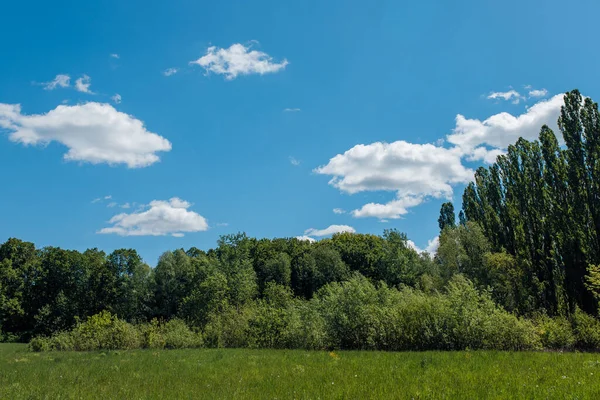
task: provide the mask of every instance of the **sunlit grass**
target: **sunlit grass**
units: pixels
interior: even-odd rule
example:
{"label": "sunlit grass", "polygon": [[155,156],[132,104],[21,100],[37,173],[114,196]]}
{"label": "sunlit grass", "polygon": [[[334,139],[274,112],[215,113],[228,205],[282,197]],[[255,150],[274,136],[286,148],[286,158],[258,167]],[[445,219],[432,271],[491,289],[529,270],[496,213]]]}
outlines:
{"label": "sunlit grass", "polygon": [[265,398],[269,399],[456,398],[472,399],[491,398],[539,398],[600,399],[600,354],[588,353],[435,352],[312,352],[293,350],[245,350],[241,349],[153,350],[78,353],[68,352],[32,353],[24,345],[2,344],[0,348],[0,399],[77,399],[81,398],[116,399],[176,398],[239,399]]}

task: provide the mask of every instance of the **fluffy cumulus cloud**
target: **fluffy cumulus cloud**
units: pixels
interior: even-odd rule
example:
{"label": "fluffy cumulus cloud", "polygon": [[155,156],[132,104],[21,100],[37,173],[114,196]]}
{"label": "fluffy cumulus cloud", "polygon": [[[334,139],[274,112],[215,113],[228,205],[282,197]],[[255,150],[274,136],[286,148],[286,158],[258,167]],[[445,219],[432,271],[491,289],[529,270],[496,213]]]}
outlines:
{"label": "fluffy cumulus cloud", "polygon": [[354,217],[398,218],[407,212],[407,208],[417,206],[428,197],[440,198],[452,196],[452,184],[468,182],[473,175],[473,171],[462,164],[460,151],[456,148],[448,149],[430,144],[415,144],[401,141],[390,143],[377,142],[367,145],[359,144],[349,150],[330,159],[329,163],[316,169],[315,173],[333,176],[329,183],[343,192],[351,194],[366,191],[396,191],[396,199],[386,204],[369,203],[357,210],[351,211]]}
{"label": "fluffy cumulus cloud", "polygon": [[224,75],[227,80],[233,80],[239,75],[246,75],[257,74],[261,75],[278,72],[282,70],[288,65],[288,61],[274,62],[272,57],[263,52],[251,49],[251,45],[247,46],[238,43],[232,45],[228,48],[219,48],[215,46],[209,47],[205,55],[189,63],[203,67],[207,73],[212,73]]}
{"label": "fluffy cumulus cloud", "polygon": [[350,226],[346,225],[331,225],[324,229],[316,229],[312,228],[308,229],[304,232],[304,235],[310,237],[320,237],[332,235],[332,234],[345,232],[354,233],[356,232],[354,228]]}
{"label": "fluffy cumulus cloud", "polygon": [[91,78],[87,75],[83,75],[83,76],[77,79],[75,83],[75,89],[80,92],[91,94],[93,94],[94,93],[90,90],[91,82]]}
{"label": "fluffy cumulus cloud", "polygon": [[419,253],[421,253],[425,252],[431,255],[431,256],[435,255],[439,246],[439,236],[436,236],[436,237],[428,241],[428,246],[424,249],[419,248],[412,240],[407,240],[407,245],[412,248]]}
{"label": "fluffy cumulus cloud", "polygon": [[70,76],[65,74],[58,74],[60,75],[56,75],[55,79],[51,81],[43,83],[42,86],[43,84],[45,90],[53,90],[57,88],[65,88],[70,86]]}
{"label": "fluffy cumulus cloud", "polygon": [[[515,116],[506,112],[495,114],[484,120],[466,118],[462,115],[457,115],[455,128],[445,139],[432,144],[415,144],[404,141],[389,143],[376,142],[371,144],[360,144],[330,159],[326,165],[316,168],[313,172],[331,176],[329,184],[346,193],[351,194],[374,191],[392,191],[396,193],[395,198],[384,204],[372,202],[350,212],[355,218],[372,217],[382,220],[396,219],[409,212],[410,207],[415,207],[431,198],[443,198],[450,199],[455,185],[469,182],[473,177],[474,171],[463,164],[464,161],[483,161],[490,164],[520,137],[530,140],[537,139],[542,126],[547,125],[560,136],[557,125],[561,107],[564,103],[562,93],[546,100],[542,100],[530,107],[523,114]],[[517,93],[491,93],[490,98],[502,98],[507,100],[523,97]],[[539,95],[531,87],[527,87],[531,96]],[[538,97],[543,96],[547,93],[543,88]],[[427,247],[435,247],[435,241]]]}
{"label": "fluffy cumulus cloud", "polygon": [[54,141],[66,146],[69,150],[64,156],[65,160],[88,162],[95,164],[103,163],[112,164],[125,164],[131,168],[146,167],[160,160],[156,152],[171,151],[171,143],[166,139],[147,130],[142,122],[132,116],[118,111],[109,104],[91,102],[84,104],[71,106],[61,105],[44,114],[25,115],[21,113],[21,106],[17,104],[0,104],[0,126],[10,131],[9,139],[14,142],[30,145],[46,145]]}
{"label": "fluffy cumulus cloud", "polygon": [[167,201],[155,200],[141,210],[130,213],[122,213],[114,216],[109,222],[112,226],[101,229],[98,233],[103,234],[116,234],[122,236],[161,236],[170,235],[176,237],[182,237],[185,233],[205,231],[208,229],[208,223],[204,217],[193,211],[189,210],[191,204],[176,197]]}
{"label": "fluffy cumulus cloud", "polygon": [[317,241],[313,238],[308,236],[297,236],[296,239],[303,241],[308,241],[312,243]]}
{"label": "fluffy cumulus cloud", "polygon": [[[564,103],[562,93],[544,101],[539,102],[531,107],[524,113],[516,117],[506,112],[496,114],[482,121],[478,119],[469,119],[459,114],[456,118],[456,125],[452,134],[447,136],[447,141],[459,147],[464,154],[468,155],[470,160],[477,160],[494,161],[496,155],[513,143],[520,137],[530,140],[537,139],[541,128],[545,124],[556,132],[558,131],[557,122],[561,107]],[[491,146],[493,154],[486,148]]]}

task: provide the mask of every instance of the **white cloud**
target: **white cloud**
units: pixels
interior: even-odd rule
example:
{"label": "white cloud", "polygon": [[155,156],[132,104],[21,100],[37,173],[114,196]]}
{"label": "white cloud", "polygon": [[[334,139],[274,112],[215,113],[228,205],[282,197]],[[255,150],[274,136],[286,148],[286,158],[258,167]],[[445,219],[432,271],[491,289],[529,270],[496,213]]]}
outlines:
{"label": "white cloud", "polygon": [[119,54],[113,53],[109,55],[111,56],[109,57],[113,58],[118,59],[120,58]]}
{"label": "white cloud", "polygon": [[428,241],[428,245],[427,246],[424,250],[420,248],[411,240],[407,240],[407,245],[411,248],[420,253],[426,252],[427,253],[431,256],[435,255],[439,246],[439,236],[436,236],[436,237]]}
{"label": "white cloud", "polygon": [[216,226],[221,227],[225,227],[229,226],[229,223],[225,222],[221,223],[217,223]]}
{"label": "white cloud", "polygon": [[120,104],[122,102],[122,98],[120,94],[119,95],[118,93],[111,97],[111,98],[115,104]]}
{"label": "white cloud", "polygon": [[108,104],[91,102],[84,104],[71,106],[61,105],[44,114],[23,115],[19,104],[0,104],[0,126],[12,131],[8,137],[11,141],[29,145],[45,145],[56,140],[70,149],[64,156],[65,160],[89,162],[93,164],[103,163],[112,164],[125,164],[131,168],[146,167],[160,160],[156,152],[171,150],[171,143],[166,139],[147,130],[141,121],[127,114],[118,111]]}
{"label": "white cloud", "polygon": [[167,76],[167,77],[175,74],[180,70],[177,68],[169,68],[163,71],[163,75]]}
{"label": "white cloud", "polygon": [[346,232],[354,233],[356,232],[354,228],[350,226],[346,225],[331,225],[324,229],[316,229],[312,228],[308,229],[304,232],[305,236],[314,236],[319,237],[331,235],[335,233],[339,233]]}
{"label": "white cloud", "polygon": [[185,233],[192,232],[206,231],[208,227],[206,219],[195,212],[188,210],[192,204],[175,197],[167,201],[155,200],[150,202],[148,210],[129,213],[123,213],[116,215],[109,221],[113,226],[101,229],[98,233],[103,234],[117,234],[121,236],[159,236],[170,235],[176,237],[182,237]]}
{"label": "white cloud", "polygon": [[51,81],[43,83],[42,86],[43,84],[45,90],[53,90],[60,87],[65,88],[70,86],[70,76],[65,74],[58,74],[60,75],[56,75],[55,79]]}
{"label": "white cloud", "polygon": [[121,207],[119,208],[128,209],[131,207],[130,203],[125,203],[119,206]]}
{"label": "white cloud", "polygon": [[287,112],[299,112],[302,110],[299,108],[286,108],[282,111]]}
{"label": "white cloud", "polygon": [[472,177],[474,172],[464,166],[461,161],[461,152],[457,149],[448,149],[429,144],[414,144],[403,141],[390,143],[377,142],[367,145],[359,144],[344,153],[331,158],[327,165],[315,169],[316,173],[334,176],[328,183],[343,192],[352,194],[367,191],[397,191],[396,199],[386,204],[368,203],[360,209],[352,211],[354,217],[398,218],[407,212],[407,208],[416,206],[430,196],[436,198],[452,196],[452,184],[468,182]]}
{"label": "white cloud", "polygon": [[529,91],[529,97],[532,98],[540,98],[545,97],[549,94],[548,93],[547,89],[533,89]]}
{"label": "white cloud", "polygon": [[428,244],[425,250],[427,252],[432,255],[436,254],[439,247],[439,236],[436,236],[436,237],[428,241]]}
{"label": "white cloud", "polygon": [[112,196],[110,195],[106,195],[106,196],[93,199],[91,203],[94,204],[100,202],[104,200],[108,200],[112,199]]}
{"label": "white cloud", "polygon": [[545,124],[558,133],[557,120],[560,113],[560,108],[564,104],[563,95],[559,94],[547,100],[539,102],[531,107],[523,114],[516,117],[506,112],[495,114],[483,121],[476,119],[468,119],[459,114],[456,118],[456,125],[452,134],[447,136],[447,141],[458,146],[465,155],[469,155],[471,160],[483,159],[487,161],[495,158],[489,155],[485,148],[481,150],[480,146],[486,145],[496,149],[505,149],[521,137],[532,141],[539,136],[540,128]]}
{"label": "white cloud", "polygon": [[[423,195],[416,196],[408,195],[400,195],[397,199],[384,204],[374,203],[369,203],[364,205],[359,209],[352,211],[352,215],[356,218],[374,217],[381,219],[397,219],[408,213],[408,209],[420,205],[425,200]],[[439,195],[434,195],[434,197],[439,197]]]}
{"label": "white cloud", "polygon": [[227,80],[233,80],[239,75],[261,74],[274,73],[283,69],[288,65],[288,61],[284,59],[281,63],[273,62],[272,57],[263,52],[255,50],[251,50],[251,46],[245,46],[238,43],[232,45],[226,49],[213,46],[208,48],[206,54],[195,61],[191,61],[190,64],[196,64],[204,68],[208,74],[211,72],[217,74],[224,75]]}
{"label": "white cloud", "polygon": [[335,214],[345,214],[346,212],[346,211],[340,208],[334,208],[333,211]]}
{"label": "white cloud", "polygon": [[295,166],[299,166],[300,165],[300,161],[295,158],[291,156],[289,158],[291,164]]}
{"label": "white cloud", "polygon": [[451,198],[454,185],[462,183],[466,183],[473,179],[474,171],[463,165],[463,160],[474,161],[482,160],[487,163],[493,163],[499,155],[504,154],[507,147],[517,141],[520,136],[530,140],[537,140],[541,127],[545,124],[558,133],[557,121],[563,101],[563,95],[557,95],[549,99],[541,101],[526,110],[523,114],[516,117],[506,112],[493,115],[483,121],[476,119],[468,119],[461,115],[457,115],[455,129],[446,138],[446,142],[455,147],[449,148],[441,147],[442,141],[436,144],[416,144],[400,141],[389,143],[376,142],[368,145],[360,144],[330,159],[326,165],[316,168],[314,172],[331,176],[329,184],[337,188],[342,192],[351,194],[373,191],[396,191],[396,198],[384,204],[372,202],[350,212],[355,218],[372,217],[382,220],[399,218],[409,212],[410,208],[417,206],[431,198]]}
{"label": "white cloud", "polygon": [[75,85],[75,89],[80,92],[91,94],[93,94],[93,93],[89,88],[91,85],[91,79],[89,76],[84,74],[84,75],[76,80]]}
{"label": "white cloud", "polygon": [[316,239],[312,238],[308,236],[297,236],[296,239],[303,241],[308,241],[312,243],[316,242]]}
{"label": "white cloud", "polygon": [[117,203],[115,202],[111,202],[108,204],[107,205],[108,208],[113,208],[117,206]]}
{"label": "white cloud", "polygon": [[512,89],[506,92],[494,92],[490,93],[487,97],[489,99],[502,99],[506,101],[512,100],[513,104],[518,104],[524,97],[514,89]]}

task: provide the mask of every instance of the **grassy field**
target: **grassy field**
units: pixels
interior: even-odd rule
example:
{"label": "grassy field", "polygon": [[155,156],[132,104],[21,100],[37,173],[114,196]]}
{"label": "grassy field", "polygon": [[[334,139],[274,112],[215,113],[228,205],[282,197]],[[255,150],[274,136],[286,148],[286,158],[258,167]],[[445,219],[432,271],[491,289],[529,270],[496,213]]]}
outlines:
{"label": "grassy field", "polygon": [[221,349],[73,353],[69,352],[30,353],[24,345],[0,344],[0,399],[145,399],[150,398],[263,399],[324,399],[461,398],[468,399],[497,398],[544,399],[549,398],[600,399],[600,354],[572,353],[448,352],[416,352],[396,353],[374,352],[317,352],[274,350],[243,350]]}

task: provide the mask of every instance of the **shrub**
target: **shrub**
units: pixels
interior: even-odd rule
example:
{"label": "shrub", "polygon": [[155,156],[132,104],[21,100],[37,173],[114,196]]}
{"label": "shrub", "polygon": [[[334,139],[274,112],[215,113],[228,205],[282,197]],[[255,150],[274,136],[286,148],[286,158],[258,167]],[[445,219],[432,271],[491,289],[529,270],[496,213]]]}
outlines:
{"label": "shrub", "polygon": [[224,348],[235,348],[248,347],[249,343],[248,337],[249,321],[254,311],[253,302],[248,305],[241,308],[230,306],[225,309],[220,313],[214,313],[209,316],[209,321],[204,328],[204,336],[206,345],[210,347]]}
{"label": "shrub", "polygon": [[564,318],[560,317],[551,318],[546,316],[540,316],[535,322],[537,326],[540,339],[544,348],[553,349],[571,349],[574,345],[576,339],[569,321]]}
{"label": "shrub", "polygon": [[314,305],[314,301],[312,302],[301,301],[295,304],[288,314],[288,323],[283,334],[286,348],[293,348],[311,350],[321,350],[330,347],[330,343],[329,338],[325,329],[325,320]]}
{"label": "shrub", "polygon": [[59,332],[48,338],[42,337],[34,338],[30,343],[30,348],[35,351],[60,350],[74,350],[79,351],[102,350],[131,349],[139,348],[142,342],[140,332],[132,325],[119,319],[111,314],[107,310],[90,317],[84,322],[78,324],[71,332]]}
{"label": "shrub", "polygon": [[34,338],[30,341],[28,346],[31,351],[38,352],[43,352],[53,350],[51,343],[51,339],[47,337],[45,337],[39,336]]}
{"label": "shrub", "polygon": [[140,332],[142,339],[142,346],[145,348],[157,349],[161,349],[165,348],[166,344],[166,340],[164,336],[161,331],[161,327],[158,319],[153,319],[150,323],[141,325],[139,327]]}
{"label": "shrub", "polygon": [[179,319],[172,319],[162,326],[161,332],[164,338],[164,347],[169,349],[190,348],[198,348],[203,346],[203,339],[201,333],[193,332],[185,323],[185,322]]}
{"label": "shrub", "polygon": [[577,308],[572,319],[575,337],[575,345],[577,348],[589,350],[600,349],[600,321],[592,316],[584,312]]}

